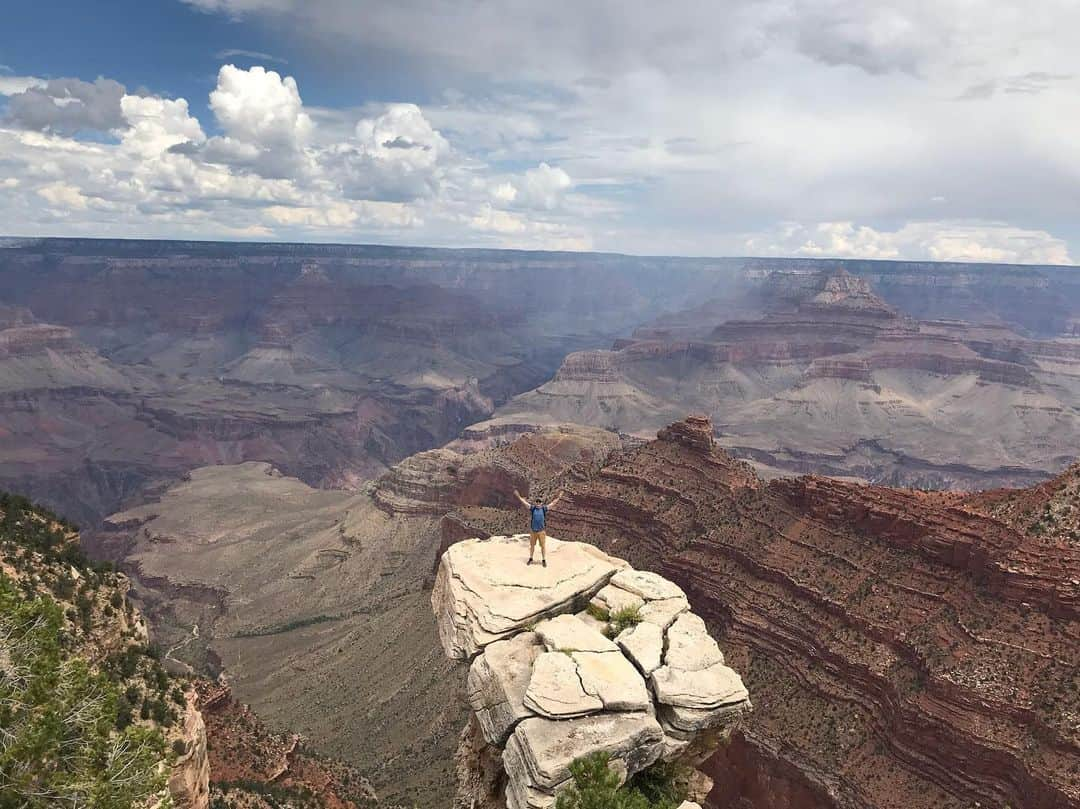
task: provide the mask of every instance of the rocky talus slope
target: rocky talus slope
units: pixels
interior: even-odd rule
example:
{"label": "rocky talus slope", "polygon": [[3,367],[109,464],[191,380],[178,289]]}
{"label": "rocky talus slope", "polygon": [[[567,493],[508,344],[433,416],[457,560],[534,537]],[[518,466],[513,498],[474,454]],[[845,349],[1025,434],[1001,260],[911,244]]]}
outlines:
{"label": "rocky talus slope", "polygon": [[[894,489],[813,477],[767,481],[714,445],[708,419],[689,419],[662,431],[656,441],[612,452],[599,469],[560,480],[567,493],[549,517],[550,530],[563,538],[584,540],[676,582],[719,640],[731,665],[744,674],[756,710],[704,767],[717,783],[705,806],[747,809],[931,809],[969,809],[974,805],[1031,809],[1064,809],[1080,803],[1080,624],[1075,606],[1080,579],[1076,469],[1035,488],[970,495]],[[517,511],[461,509],[452,522],[499,535],[522,519]]]}
{"label": "rocky talus slope", "polygon": [[[527,565],[528,538],[522,535],[454,543],[442,556],[431,599],[443,648],[449,658],[470,662],[466,693],[474,715],[463,733],[458,755],[459,789],[455,805],[464,809],[548,809],[571,780],[570,763],[598,750],[610,754],[624,780],[660,761],[698,766],[728,737],[750,708],[749,694],[679,587],[655,573],[641,572],[587,544],[548,539],[547,566]],[[711,784],[703,774],[689,778],[690,797],[704,798]]]}

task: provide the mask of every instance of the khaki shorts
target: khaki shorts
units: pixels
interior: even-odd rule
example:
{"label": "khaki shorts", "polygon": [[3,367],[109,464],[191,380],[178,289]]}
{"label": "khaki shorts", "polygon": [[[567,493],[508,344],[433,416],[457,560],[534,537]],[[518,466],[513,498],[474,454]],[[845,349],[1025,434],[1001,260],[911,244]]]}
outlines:
{"label": "khaki shorts", "polygon": [[533,543],[546,540],[546,530],[537,531],[530,531],[530,542]]}

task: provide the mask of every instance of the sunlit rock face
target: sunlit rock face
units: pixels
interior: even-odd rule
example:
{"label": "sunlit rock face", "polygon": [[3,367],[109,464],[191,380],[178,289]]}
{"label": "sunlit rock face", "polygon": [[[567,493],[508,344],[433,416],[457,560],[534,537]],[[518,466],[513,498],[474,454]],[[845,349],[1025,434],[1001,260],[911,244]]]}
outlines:
{"label": "sunlit rock face", "polygon": [[[465,540],[451,546],[442,556],[431,600],[446,656],[470,663],[466,692],[474,715],[462,735],[458,756],[459,787],[456,805],[514,809],[548,809],[571,780],[570,763],[598,750],[609,754],[624,779],[662,760],[697,767],[728,737],[751,707],[747,691],[679,587],[657,574],[634,570],[624,561],[583,543],[548,540],[547,565],[530,564],[527,535]],[[712,783],[700,773],[691,780],[691,797],[704,798]]]}

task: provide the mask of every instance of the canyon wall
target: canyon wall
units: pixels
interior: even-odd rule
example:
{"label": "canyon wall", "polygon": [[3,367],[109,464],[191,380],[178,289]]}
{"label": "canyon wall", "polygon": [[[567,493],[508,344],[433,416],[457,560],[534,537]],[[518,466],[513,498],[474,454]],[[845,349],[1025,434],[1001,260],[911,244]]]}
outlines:
{"label": "canyon wall", "polygon": [[1066,335],[1045,341],[1025,336],[999,322],[976,324],[950,320],[916,321],[877,294],[864,279],[842,270],[762,273],[757,290],[747,296],[765,311],[759,316],[717,321],[716,308],[705,306],[662,317],[614,343],[611,348],[569,354],[552,380],[505,403],[485,425],[501,428],[572,421],[646,437],[691,409],[713,416],[717,441],[735,455],[751,461],[763,476],[816,472],[892,485],[972,489],[1034,483],[1054,475],[1080,454],[1080,341]]}
{"label": "canyon wall", "polygon": [[[718,785],[707,806],[774,807],[936,807],[1003,806],[1064,809],[1080,800],[1080,696],[1075,689],[1080,658],[1080,623],[1075,610],[1080,553],[1076,544],[1078,469],[1036,489],[983,495],[898,490],[813,478],[766,482],[715,446],[707,419],[690,419],[663,431],[656,441],[612,452],[599,470],[561,477],[566,494],[549,518],[551,532],[587,541],[677,582],[718,637],[732,666],[743,672],[756,708],[743,730],[706,767]],[[465,507],[446,521],[500,534],[521,517]]]}
{"label": "canyon wall", "polygon": [[[1031,435],[1050,435],[1048,446],[1068,448],[1075,415],[1064,394],[1075,389],[1075,324],[1080,321],[1080,287],[1064,269],[1007,266],[645,257],[619,255],[285,244],[245,244],[18,238],[0,246],[0,484],[52,504],[90,528],[121,507],[143,501],[196,466],[259,459],[319,487],[354,488],[404,458],[456,438],[468,425],[497,414],[515,423],[577,422],[647,434],[692,408],[712,411],[729,447],[767,470],[816,471],[928,486],[1031,482],[1053,472],[1061,454],[1031,446]],[[836,306],[860,297],[852,284],[815,302],[821,275],[840,267],[872,283],[890,309],[935,321],[969,319],[1013,334],[965,339],[954,324],[911,340],[882,339],[869,355],[835,357],[882,331],[889,317],[868,307],[848,311],[834,340]],[[946,430],[934,430],[927,403],[951,396],[958,379],[964,384]],[[803,319],[769,319],[751,329],[749,319],[785,303],[804,305]],[[910,439],[876,443],[882,417],[907,424]],[[535,391],[531,421],[499,406],[526,391]],[[963,432],[977,405],[987,413],[978,436]],[[964,459],[948,436],[961,435],[978,452]],[[801,434],[791,426],[809,412],[818,428]],[[827,429],[829,411],[837,407],[841,431]],[[738,319],[742,326],[709,335],[718,324]],[[992,431],[1002,436],[998,449],[978,437]],[[530,305],[540,287],[544,305]],[[118,557],[123,548],[96,548]]]}

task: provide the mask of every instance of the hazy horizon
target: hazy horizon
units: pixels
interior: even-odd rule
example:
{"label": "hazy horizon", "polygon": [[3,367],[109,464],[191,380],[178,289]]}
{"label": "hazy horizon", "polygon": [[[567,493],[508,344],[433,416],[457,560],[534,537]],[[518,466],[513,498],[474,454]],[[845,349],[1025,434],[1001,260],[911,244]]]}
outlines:
{"label": "hazy horizon", "polygon": [[354,241],[269,239],[181,238],[130,236],[77,236],[46,235],[36,236],[0,235],[0,249],[15,248],[31,245],[36,242],[69,240],[115,242],[197,243],[215,245],[253,246],[258,245],[303,246],[413,250],[479,251],[570,254],[664,259],[799,262],[859,262],[909,264],[926,264],[988,266],[1006,266],[1038,268],[1080,268],[1080,263],[1045,263],[950,259],[867,258],[856,256],[830,255],[759,255],[627,252],[615,250],[588,250],[518,247],[505,247],[469,244],[437,244]]}

